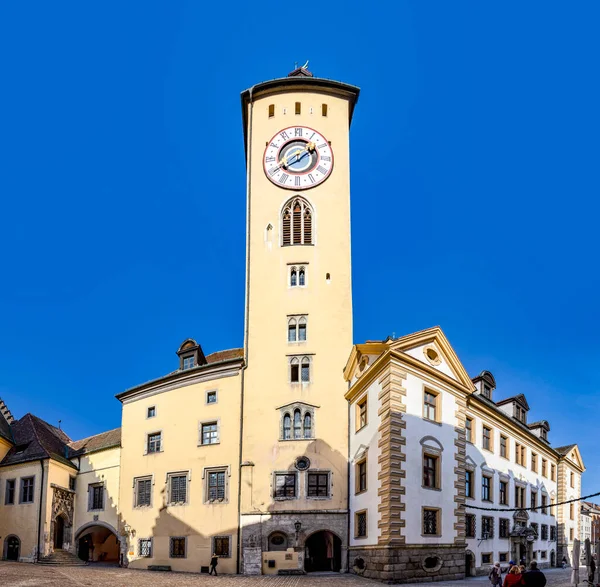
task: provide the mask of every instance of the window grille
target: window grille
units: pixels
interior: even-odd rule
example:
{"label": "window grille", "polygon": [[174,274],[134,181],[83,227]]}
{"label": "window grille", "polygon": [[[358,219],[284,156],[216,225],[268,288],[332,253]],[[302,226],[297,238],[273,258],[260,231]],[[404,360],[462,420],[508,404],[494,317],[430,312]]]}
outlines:
{"label": "window grille", "polygon": [[428,535],[438,535],[438,510],[424,509],[423,512],[423,534]]}
{"label": "window grille", "polygon": [[367,536],[367,512],[358,512],[356,515],[356,537],[363,537]]}
{"label": "window grille", "polygon": [[151,506],[151,495],[152,479],[138,479],[136,483],[136,506]]}
{"label": "window grille", "polygon": [[213,538],[213,553],[222,558],[228,558],[231,556],[230,551],[230,536],[217,536]]}
{"label": "window grille", "polygon": [[103,485],[91,485],[91,510],[102,510],[103,508],[104,489]]}
{"label": "window grille", "polygon": [[474,538],[476,534],[476,520],[475,515],[471,514],[466,514],[466,536],[470,538]]}
{"label": "window grille", "polygon": [[186,541],[185,537],[172,537],[170,540],[170,558],[186,558]]}
{"label": "window grille", "polygon": [[152,539],[140,539],[138,548],[139,556],[148,558],[152,557]]}
{"label": "window grille", "polygon": [[187,494],[187,474],[183,475],[174,475],[170,476],[170,486],[169,501],[171,504],[184,503],[186,502]]}

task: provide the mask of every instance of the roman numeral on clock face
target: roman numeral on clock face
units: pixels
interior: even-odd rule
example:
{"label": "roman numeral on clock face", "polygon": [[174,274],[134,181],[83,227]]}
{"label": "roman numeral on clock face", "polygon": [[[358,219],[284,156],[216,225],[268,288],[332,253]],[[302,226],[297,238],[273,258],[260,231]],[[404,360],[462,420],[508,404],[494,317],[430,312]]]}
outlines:
{"label": "roman numeral on clock face", "polygon": [[276,160],[276,158],[271,156],[269,156],[265,158],[265,161],[268,163],[277,161]]}
{"label": "roman numeral on clock face", "polygon": [[313,184],[315,183],[315,180],[312,174],[309,173],[308,176],[309,179],[312,185]]}
{"label": "roman numeral on clock face", "polygon": [[289,176],[288,174],[282,173],[282,174],[278,181],[282,184],[285,184]]}
{"label": "roman numeral on clock face", "polygon": [[294,136],[298,137],[302,137],[303,135],[303,129],[301,128],[295,128],[294,135]]}
{"label": "roman numeral on clock face", "polygon": [[328,145],[325,141],[324,143],[317,145],[317,149],[318,147],[319,149],[328,147]]}
{"label": "roman numeral on clock face", "polygon": [[317,171],[322,174],[325,175],[327,174],[327,169],[319,165],[317,168]]}
{"label": "roman numeral on clock face", "polygon": [[288,138],[288,136],[286,132],[285,131],[281,131],[283,132],[280,132],[280,136],[285,140],[289,139]]}
{"label": "roman numeral on clock face", "polygon": [[300,186],[300,182],[301,180],[299,176],[295,176],[295,187]]}
{"label": "roman numeral on clock face", "polygon": [[[322,156],[321,159],[323,161],[331,162],[329,161],[331,161],[331,157],[327,156]],[[268,162],[268,159],[267,160]]]}

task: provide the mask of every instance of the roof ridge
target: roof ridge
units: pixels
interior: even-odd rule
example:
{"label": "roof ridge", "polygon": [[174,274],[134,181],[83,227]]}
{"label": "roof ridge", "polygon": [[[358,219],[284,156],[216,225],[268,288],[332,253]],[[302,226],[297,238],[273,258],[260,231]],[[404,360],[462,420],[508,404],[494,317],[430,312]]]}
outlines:
{"label": "roof ridge", "polygon": [[39,437],[37,429],[35,425],[34,418],[38,419],[32,414],[29,411],[22,419],[29,417],[34,436],[38,444],[47,458],[50,458],[50,455]]}
{"label": "roof ridge", "polygon": [[71,440],[68,445],[79,443],[102,435],[105,434],[116,431],[117,430],[119,430],[123,427],[117,427],[106,431],[76,440]]}

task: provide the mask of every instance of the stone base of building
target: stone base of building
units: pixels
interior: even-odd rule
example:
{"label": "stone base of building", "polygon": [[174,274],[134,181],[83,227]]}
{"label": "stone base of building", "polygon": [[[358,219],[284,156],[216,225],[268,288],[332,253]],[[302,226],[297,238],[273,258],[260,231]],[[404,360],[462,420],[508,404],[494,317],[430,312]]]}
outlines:
{"label": "stone base of building", "polygon": [[349,552],[350,571],[363,577],[390,583],[409,583],[460,580],[465,578],[465,548],[453,546],[435,546],[407,545],[400,548],[396,547],[350,547]]}

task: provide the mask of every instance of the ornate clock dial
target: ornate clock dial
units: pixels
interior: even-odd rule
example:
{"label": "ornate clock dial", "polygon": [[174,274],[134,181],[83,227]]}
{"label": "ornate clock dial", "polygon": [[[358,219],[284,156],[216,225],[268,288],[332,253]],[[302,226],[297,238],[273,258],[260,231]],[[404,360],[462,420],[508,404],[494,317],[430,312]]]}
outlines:
{"label": "ornate clock dial", "polygon": [[295,126],[286,128],[278,132],[267,144],[263,159],[264,170],[267,176],[274,184],[287,189],[299,190],[311,188],[323,182],[331,173],[333,165],[333,152],[327,140],[319,133],[308,127]]}

